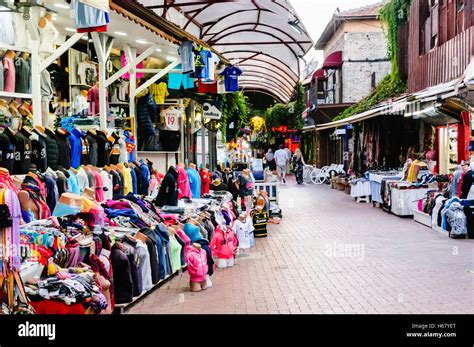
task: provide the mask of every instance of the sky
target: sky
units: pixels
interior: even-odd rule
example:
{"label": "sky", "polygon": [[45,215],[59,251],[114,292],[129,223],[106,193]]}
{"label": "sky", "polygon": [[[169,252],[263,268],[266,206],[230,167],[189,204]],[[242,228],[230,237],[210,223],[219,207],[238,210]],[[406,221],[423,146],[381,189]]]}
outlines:
{"label": "sky", "polygon": [[[317,41],[336,10],[338,8],[343,11],[360,7],[379,2],[382,0],[290,0],[298,16],[308,31],[314,42]],[[305,56],[305,60],[309,62],[314,56],[318,61],[321,64],[323,57],[322,51],[316,51],[313,49]]]}

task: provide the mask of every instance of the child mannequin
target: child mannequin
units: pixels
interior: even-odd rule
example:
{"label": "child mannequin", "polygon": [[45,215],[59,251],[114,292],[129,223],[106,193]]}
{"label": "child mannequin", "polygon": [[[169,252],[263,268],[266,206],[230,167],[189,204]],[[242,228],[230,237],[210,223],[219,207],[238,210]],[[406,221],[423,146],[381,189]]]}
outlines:
{"label": "child mannequin", "polygon": [[198,292],[207,289],[207,283],[206,278],[208,270],[207,259],[207,255],[204,249],[202,249],[201,245],[197,243],[193,243],[186,255],[186,261],[188,265],[188,271],[190,275],[190,290],[193,292]]}
{"label": "child mannequin", "polygon": [[239,218],[235,221],[232,229],[235,233],[238,239],[239,243],[239,250],[244,250],[244,254],[247,254],[252,246],[253,240],[254,240],[253,236],[253,232],[254,228],[251,219],[247,217],[247,213],[243,212],[239,216]]}

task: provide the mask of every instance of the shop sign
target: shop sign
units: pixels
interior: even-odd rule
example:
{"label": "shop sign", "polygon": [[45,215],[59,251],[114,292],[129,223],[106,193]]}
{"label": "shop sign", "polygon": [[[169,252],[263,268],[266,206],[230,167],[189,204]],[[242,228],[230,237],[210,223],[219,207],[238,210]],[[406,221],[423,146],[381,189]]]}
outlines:
{"label": "shop sign", "polygon": [[340,135],[345,135],[346,133],[346,129],[336,129],[335,131],[335,135],[339,136]]}
{"label": "shop sign", "polygon": [[222,117],[222,113],[220,110],[220,103],[217,101],[208,101],[203,104],[203,115],[204,117],[209,119],[220,120]]}
{"label": "shop sign", "polygon": [[349,159],[349,152],[344,152],[343,155],[343,161],[348,161]]}

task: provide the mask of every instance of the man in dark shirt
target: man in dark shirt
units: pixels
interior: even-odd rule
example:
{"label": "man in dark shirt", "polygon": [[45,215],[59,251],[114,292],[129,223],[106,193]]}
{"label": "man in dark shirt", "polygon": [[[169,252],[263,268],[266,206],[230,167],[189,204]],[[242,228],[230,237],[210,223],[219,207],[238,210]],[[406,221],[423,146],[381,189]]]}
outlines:
{"label": "man in dark shirt", "polygon": [[467,199],[470,190],[473,183],[473,172],[470,166],[470,162],[463,161],[461,164],[462,170],[464,174],[462,181],[461,191],[461,195],[460,198],[463,199]]}

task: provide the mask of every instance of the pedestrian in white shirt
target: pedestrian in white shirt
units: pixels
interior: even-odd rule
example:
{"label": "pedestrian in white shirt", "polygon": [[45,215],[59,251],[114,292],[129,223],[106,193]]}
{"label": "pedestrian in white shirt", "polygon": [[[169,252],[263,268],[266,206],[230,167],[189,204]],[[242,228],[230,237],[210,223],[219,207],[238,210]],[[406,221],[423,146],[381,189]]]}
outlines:
{"label": "pedestrian in white shirt", "polygon": [[280,182],[286,184],[285,176],[286,174],[286,170],[289,160],[288,155],[284,148],[284,145],[280,145],[279,149],[275,152],[274,157],[277,166],[278,176],[280,180]]}

